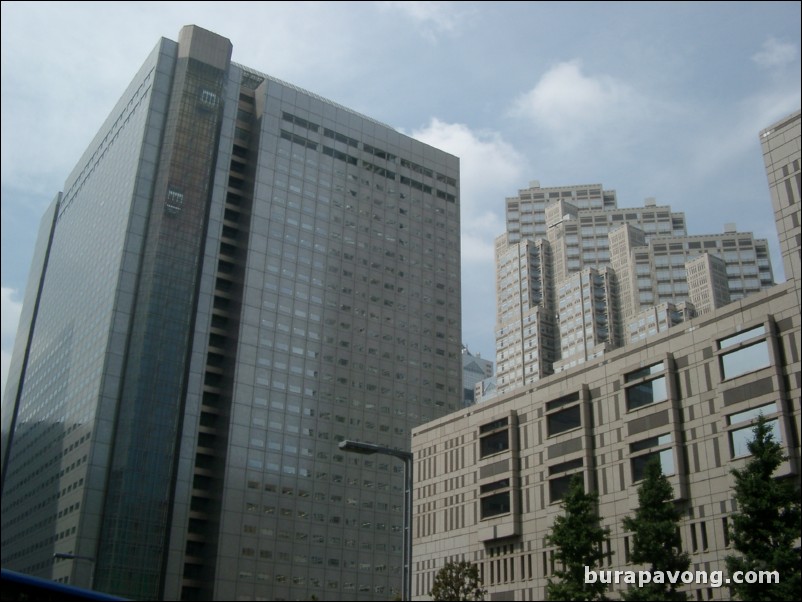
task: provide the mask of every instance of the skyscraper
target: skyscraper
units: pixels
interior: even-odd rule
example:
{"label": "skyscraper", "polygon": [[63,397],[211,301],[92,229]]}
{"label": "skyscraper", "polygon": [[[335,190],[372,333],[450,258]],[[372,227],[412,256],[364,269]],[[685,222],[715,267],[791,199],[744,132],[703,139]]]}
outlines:
{"label": "skyscraper", "polygon": [[[497,387],[501,393],[534,383],[555,372],[566,370],[680,321],[767,288],[774,283],[767,241],[737,230],[729,223],[722,234],[688,235],[684,215],[649,198],[642,207],[619,208],[615,191],[604,190],[600,183],[544,188],[536,181],[506,201],[507,229],[496,241],[497,319],[496,323]],[[697,258],[709,255],[712,259],[701,270]],[[693,299],[701,304],[694,309]]]}
{"label": "skyscraper", "polygon": [[488,378],[492,378],[493,374],[493,363],[483,358],[478,354],[474,355],[470,352],[467,346],[463,346],[462,351],[462,371],[463,393],[462,401],[464,406],[472,405],[476,400],[475,395],[475,388],[476,384]]}
{"label": "skyscraper", "polygon": [[[389,458],[346,456],[337,449],[338,440],[355,439],[408,450],[410,427],[458,408],[461,390],[459,159],[401,134],[383,124],[232,61],[230,41],[196,26],[183,27],[178,42],[162,39],[128,87],[43,218],[10,371],[3,412],[2,566],[139,599],[375,599],[392,598],[401,587],[402,467]],[[76,556],[53,562],[53,553]]]}

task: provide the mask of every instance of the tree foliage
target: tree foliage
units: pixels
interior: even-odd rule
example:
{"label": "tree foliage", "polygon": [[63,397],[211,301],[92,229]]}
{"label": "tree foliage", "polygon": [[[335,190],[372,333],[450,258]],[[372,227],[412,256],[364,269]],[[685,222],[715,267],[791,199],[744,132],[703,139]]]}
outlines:
{"label": "tree foliage", "polygon": [[601,527],[601,519],[598,513],[598,496],[595,492],[585,493],[581,477],[575,476],[572,480],[561,504],[564,514],[557,517],[546,542],[556,547],[555,558],[560,568],[554,571],[554,576],[560,579],[556,582],[549,579],[546,590],[547,600],[582,601],[606,600],[605,593],[609,585],[598,580],[594,583],[585,583],[585,566],[593,570],[600,566],[604,557],[604,543],[609,537],[609,529]]}
{"label": "tree foliage", "polygon": [[734,595],[742,600],[766,601],[779,600],[799,600],[802,593],[801,588],[800,565],[802,561],[797,543],[802,525],[800,518],[800,493],[790,479],[778,480],[772,476],[785,458],[780,443],[774,440],[771,428],[760,414],[753,430],[753,439],[747,444],[752,457],[744,468],[730,471],[735,479],[734,489],[737,511],[731,518],[730,538],[733,546],[740,556],[727,556],[726,563],[730,577],[737,571],[778,571],[779,583],[730,584]]}
{"label": "tree foliage", "polygon": [[437,572],[430,595],[435,602],[482,601],[486,592],[479,577],[478,567],[469,562],[463,561],[459,562],[450,562]]}
{"label": "tree foliage", "polygon": [[[688,554],[681,551],[681,540],[678,528],[680,514],[673,504],[673,492],[670,482],[662,473],[660,462],[656,459],[646,466],[644,479],[638,490],[638,500],[639,504],[634,517],[623,518],[623,527],[634,535],[631,558],[634,563],[649,565],[653,577],[659,572],[665,576],[669,570],[683,572],[690,567],[690,559]],[[677,583],[671,583],[665,578],[663,583],[655,583],[653,578],[652,582],[641,587],[633,587],[623,594],[623,600],[640,601],[685,601],[687,597],[684,591],[677,590]]]}

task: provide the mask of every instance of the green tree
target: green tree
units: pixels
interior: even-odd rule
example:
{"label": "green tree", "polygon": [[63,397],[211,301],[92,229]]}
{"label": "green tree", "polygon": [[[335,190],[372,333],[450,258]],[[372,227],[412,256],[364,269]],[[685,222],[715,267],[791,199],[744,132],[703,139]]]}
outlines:
{"label": "green tree", "polygon": [[623,527],[634,535],[631,558],[634,563],[651,565],[652,582],[641,587],[630,587],[622,596],[623,600],[636,601],[682,601],[687,600],[686,592],[677,590],[677,580],[673,584],[666,577],[668,572],[683,572],[690,567],[690,559],[688,554],[681,551],[681,540],[678,528],[680,514],[673,504],[673,490],[667,478],[663,475],[659,461],[655,459],[645,467],[645,477],[638,490],[638,500],[639,504],[634,517],[623,518]]}
{"label": "green tree", "polygon": [[733,546],[740,556],[727,556],[726,564],[730,577],[737,571],[778,571],[779,583],[731,584],[733,595],[742,600],[766,601],[781,600],[799,600],[802,594],[800,568],[802,560],[797,542],[802,527],[800,509],[800,493],[792,479],[777,479],[772,476],[785,458],[780,444],[775,440],[771,428],[760,414],[753,430],[753,438],[747,445],[752,457],[744,468],[730,471],[735,479],[734,489],[737,511],[731,518],[730,536]]}
{"label": "green tree", "polygon": [[609,538],[609,529],[601,527],[601,519],[598,513],[598,496],[595,492],[585,493],[581,477],[577,475],[571,481],[561,504],[564,514],[556,518],[550,533],[547,538],[547,544],[556,546],[555,559],[561,568],[554,571],[554,576],[560,579],[557,583],[549,579],[546,590],[547,600],[580,601],[594,601],[607,599],[605,595],[608,585],[598,580],[594,583],[585,583],[585,566],[593,570],[600,566],[604,557],[604,542]]}
{"label": "green tree", "polygon": [[484,598],[486,591],[482,586],[477,566],[467,561],[450,562],[437,572],[430,595],[435,602],[447,602],[472,601],[481,602]]}

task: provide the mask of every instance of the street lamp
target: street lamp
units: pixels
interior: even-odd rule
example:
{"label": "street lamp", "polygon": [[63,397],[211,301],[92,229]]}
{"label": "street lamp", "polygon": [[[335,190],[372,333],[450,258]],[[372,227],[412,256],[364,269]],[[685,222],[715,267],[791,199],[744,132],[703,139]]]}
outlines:
{"label": "street lamp", "polygon": [[91,562],[91,569],[88,588],[93,590],[94,584],[95,558],[89,556],[67,553],[55,552],[57,553],[53,553],[53,559],[76,560],[81,560]]}
{"label": "street lamp", "polygon": [[390,448],[374,444],[354,441],[344,440],[339,443],[340,450],[364,454],[380,454],[392,456],[401,459],[404,463],[404,477],[405,485],[403,527],[403,564],[402,587],[402,600],[408,601],[412,599],[411,588],[411,568],[412,546],[411,526],[412,504],[413,470],[413,453]]}

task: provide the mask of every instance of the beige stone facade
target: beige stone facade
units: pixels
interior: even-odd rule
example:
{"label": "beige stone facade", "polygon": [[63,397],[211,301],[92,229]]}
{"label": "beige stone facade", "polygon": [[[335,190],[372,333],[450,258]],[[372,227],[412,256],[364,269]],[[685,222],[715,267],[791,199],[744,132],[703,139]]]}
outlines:
{"label": "beige stone facade", "polygon": [[705,314],[730,302],[730,294],[727,275],[727,263],[722,259],[709,253],[705,252],[687,261],[685,265],[689,290],[690,299],[699,315]]}
{"label": "beige stone facade", "polygon": [[[786,279],[800,281],[800,240],[802,236],[800,224],[800,110],[765,129],[760,134],[762,148],[778,233]],[[800,304],[800,296],[796,300]]]}
{"label": "beige stone facade", "polygon": [[[546,583],[554,569],[553,550],[545,544],[570,476],[580,473],[587,489],[598,491],[601,517],[611,533],[604,569],[639,569],[630,563],[631,535],[622,527],[622,519],[636,509],[639,480],[648,458],[657,457],[670,481],[682,516],[680,527],[684,549],[691,555],[693,571],[725,570],[724,557],[734,552],[727,537],[728,518],[734,510],[731,469],[745,465],[752,422],[760,412],[767,417],[789,456],[778,474],[800,481],[800,336],[798,201],[799,195],[799,112],[795,124],[781,123],[784,149],[795,145],[796,157],[785,154],[783,161],[797,170],[772,187],[788,281],[753,294],[583,364],[418,427],[411,433],[415,462],[413,545],[413,598],[427,600],[436,572],[448,561],[465,560],[478,564],[490,600],[544,600]],[[692,600],[729,599],[729,589],[702,583],[685,586]],[[779,128],[768,128],[762,139],[765,148],[774,144],[766,133]],[[795,132],[796,140],[788,140],[787,131]],[[785,194],[789,177],[792,194]]]}

